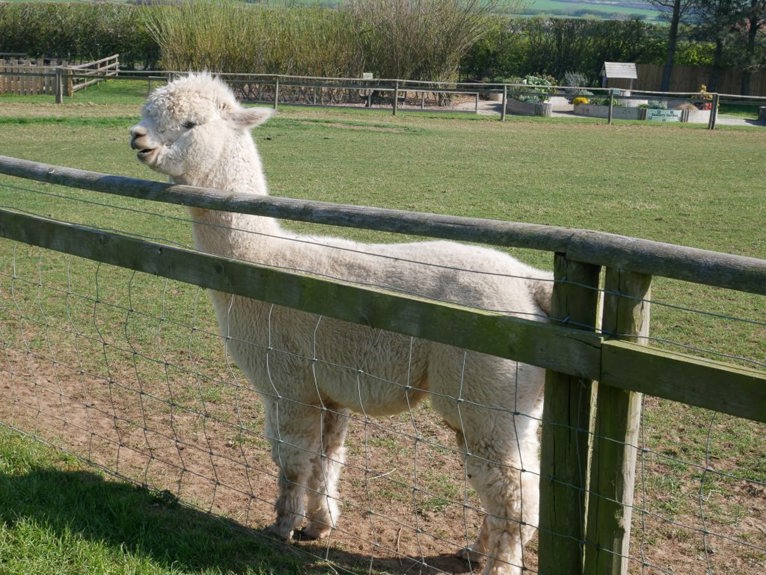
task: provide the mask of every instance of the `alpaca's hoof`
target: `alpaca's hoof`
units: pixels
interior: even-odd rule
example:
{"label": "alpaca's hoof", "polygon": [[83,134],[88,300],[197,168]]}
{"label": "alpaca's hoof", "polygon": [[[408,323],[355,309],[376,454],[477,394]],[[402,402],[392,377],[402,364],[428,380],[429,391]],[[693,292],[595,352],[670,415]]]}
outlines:
{"label": "alpaca's hoof", "polygon": [[310,524],[300,530],[295,532],[294,535],[295,540],[300,541],[312,541],[322,539],[328,536],[332,529],[326,526],[314,526]]}
{"label": "alpaca's hoof", "polygon": [[295,530],[293,534],[293,539],[296,541],[314,541],[320,538],[311,533],[306,529]]}
{"label": "alpaca's hoof", "polygon": [[266,528],[266,532],[270,535],[282,541],[286,542],[290,542],[293,538],[294,533],[292,529],[287,531],[279,526],[279,523],[275,523]]}
{"label": "alpaca's hoof", "polygon": [[483,563],[486,559],[486,555],[478,551],[474,550],[473,546],[467,546],[457,552],[457,556],[462,559],[469,562],[474,563]]}

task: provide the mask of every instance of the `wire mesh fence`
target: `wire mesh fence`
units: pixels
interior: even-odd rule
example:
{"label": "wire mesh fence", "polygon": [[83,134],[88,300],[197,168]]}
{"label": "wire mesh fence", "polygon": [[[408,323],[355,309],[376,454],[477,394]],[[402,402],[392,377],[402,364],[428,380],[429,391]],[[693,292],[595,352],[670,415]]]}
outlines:
{"label": "wire mesh fence", "polygon": [[[213,514],[227,517],[268,539],[279,478],[264,424],[262,399],[227,355],[226,334],[220,334],[205,291],[199,287],[5,240],[0,243],[0,348],[2,355],[0,418],[3,424],[56,446],[121,478],[150,488]],[[627,553],[629,573],[757,574],[766,567],[766,473],[762,423],[646,396],[638,444],[632,446],[638,458],[631,545]],[[427,403],[397,415],[376,418],[321,404],[314,408],[325,418],[348,419],[347,451],[339,495],[332,495],[344,512],[326,540],[299,542],[301,550],[343,572],[463,572],[480,569],[481,558],[457,559],[455,551],[475,542],[485,515],[464,463],[465,454],[454,434]],[[652,296],[652,346],[685,350],[758,369],[764,368],[762,296],[696,286],[681,300],[665,301],[665,283],[658,281]],[[151,239],[177,245],[190,244],[184,216],[107,202],[98,207],[133,235],[148,236],[139,229],[154,230]],[[254,342],[256,353],[269,354],[272,362],[303,362],[310,371],[317,358],[310,345],[299,352]],[[521,557],[526,571],[538,572],[536,536]],[[65,200],[92,210],[83,219],[95,218],[93,199],[72,195]],[[511,413],[521,425],[543,423],[539,413]],[[538,482],[542,479],[533,465],[516,470]],[[591,443],[600,438],[588,427],[574,429]],[[27,193],[51,193],[46,188],[20,184]],[[484,417],[498,417],[497,406],[482,406]],[[358,371],[358,357],[344,367]],[[584,538],[580,543],[586,552],[593,544]],[[400,385],[381,377],[380,385]]]}

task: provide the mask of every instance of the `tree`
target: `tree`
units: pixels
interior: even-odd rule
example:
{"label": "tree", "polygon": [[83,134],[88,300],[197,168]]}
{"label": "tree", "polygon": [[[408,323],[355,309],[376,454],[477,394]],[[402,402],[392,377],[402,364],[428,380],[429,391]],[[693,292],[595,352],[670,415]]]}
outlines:
{"label": "tree", "polygon": [[[750,94],[750,80],[754,72],[764,67],[765,61],[763,48],[763,40],[764,34],[762,30],[766,24],[766,0],[747,0],[737,12],[738,17],[735,30],[738,34],[739,44],[743,45],[740,55],[741,59],[740,65],[742,69],[742,83],[740,90],[742,94]],[[761,41],[759,46],[759,37]]]}
{"label": "tree", "polygon": [[742,12],[743,17],[745,42],[743,73],[742,78],[741,93],[747,96],[750,92],[750,84],[752,73],[757,70],[763,68],[766,63],[763,45],[758,45],[759,35],[762,40],[765,34],[761,32],[766,25],[766,0],[749,0]]}
{"label": "tree", "polygon": [[763,44],[764,33],[762,29],[766,23],[766,0],[709,0],[705,1],[697,0],[697,5],[694,11],[695,17],[695,35],[700,40],[712,42],[715,47],[713,59],[714,74],[710,82],[711,89],[715,89],[717,78],[716,71],[726,67],[737,67],[743,71],[741,89],[742,94],[749,94],[751,73],[766,66],[766,55]]}
{"label": "tree", "polygon": [[666,59],[663,71],[661,86],[661,91],[669,91],[675,55],[678,41],[680,24],[684,18],[698,2],[698,0],[649,0],[650,3],[666,13],[670,12],[670,24],[667,49]]}

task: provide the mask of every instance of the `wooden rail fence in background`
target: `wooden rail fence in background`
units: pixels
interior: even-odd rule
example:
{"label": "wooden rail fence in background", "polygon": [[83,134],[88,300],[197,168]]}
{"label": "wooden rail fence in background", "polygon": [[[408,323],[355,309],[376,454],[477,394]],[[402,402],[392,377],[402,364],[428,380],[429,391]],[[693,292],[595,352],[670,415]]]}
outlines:
{"label": "wooden rail fence in background", "polygon": [[119,54],[93,61],[71,66],[62,60],[50,59],[33,59],[18,57],[0,59],[0,94],[30,95],[45,94],[54,95],[57,103],[61,103],[64,97],[71,97],[75,92],[111,77],[116,77],[119,72]]}

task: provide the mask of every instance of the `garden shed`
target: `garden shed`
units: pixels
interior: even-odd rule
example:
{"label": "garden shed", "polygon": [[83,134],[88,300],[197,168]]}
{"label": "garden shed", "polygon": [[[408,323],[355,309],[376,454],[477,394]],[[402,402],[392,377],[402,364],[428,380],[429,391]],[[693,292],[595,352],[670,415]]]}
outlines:
{"label": "garden shed", "polygon": [[635,63],[615,62],[604,62],[601,71],[602,87],[613,87],[631,90],[633,86],[633,81],[638,78],[636,65]]}

